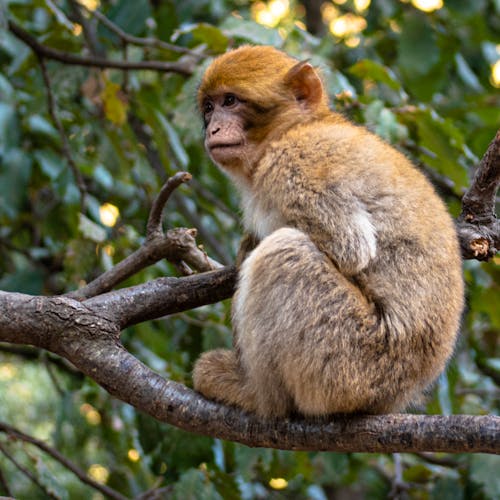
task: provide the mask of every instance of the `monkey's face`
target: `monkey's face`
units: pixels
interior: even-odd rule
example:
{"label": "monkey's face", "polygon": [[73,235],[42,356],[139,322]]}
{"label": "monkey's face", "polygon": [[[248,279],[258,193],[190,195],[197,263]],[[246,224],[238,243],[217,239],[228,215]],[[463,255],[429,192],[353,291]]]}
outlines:
{"label": "monkey's face", "polygon": [[212,160],[234,178],[245,181],[251,181],[252,173],[270,142],[295,125],[329,112],[327,98],[320,79],[311,65],[306,62],[299,62],[285,54],[271,47],[255,47],[245,46],[217,57],[207,69],[198,90],[198,104],[203,117],[205,128],[205,146]]}
{"label": "monkey's face", "polygon": [[214,162],[224,169],[231,171],[235,169],[249,169],[255,160],[255,146],[248,133],[249,126],[245,117],[247,104],[235,94],[228,92],[219,92],[206,97],[203,101],[203,117],[205,125],[205,148]]}

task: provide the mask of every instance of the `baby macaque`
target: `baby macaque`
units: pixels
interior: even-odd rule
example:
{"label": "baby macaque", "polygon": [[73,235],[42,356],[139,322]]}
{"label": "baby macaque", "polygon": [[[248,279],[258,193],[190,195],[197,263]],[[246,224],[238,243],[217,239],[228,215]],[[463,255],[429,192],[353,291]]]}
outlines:
{"label": "baby macaque", "polygon": [[463,287],[460,252],[454,225],[444,205],[428,181],[406,157],[365,128],[353,124],[330,109],[321,78],[309,62],[300,62],[272,47],[245,46],[216,58],[204,74],[197,97],[206,129],[205,146],[212,160],[231,178],[241,195],[244,226],[255,246],[241,264],[233,308],[234,350],[218,349],[204,353],[196,363],[193,376],[195,389],[209,398],[267,417],[281,417],[294,413],[315,416],[337,413],[383,413],[401,410],[417,400],[443,370],[454,349],[463,305]]}

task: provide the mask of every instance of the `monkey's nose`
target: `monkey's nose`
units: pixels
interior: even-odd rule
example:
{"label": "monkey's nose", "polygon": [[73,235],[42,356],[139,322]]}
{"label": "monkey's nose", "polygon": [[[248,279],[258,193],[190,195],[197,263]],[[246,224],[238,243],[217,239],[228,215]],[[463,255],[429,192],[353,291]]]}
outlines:
{"label": "monkey's nose", "polygon": [[210,135],[212,135],[212,136],[216,134],[220,131],[220,127],[217,127],[210,130]]}

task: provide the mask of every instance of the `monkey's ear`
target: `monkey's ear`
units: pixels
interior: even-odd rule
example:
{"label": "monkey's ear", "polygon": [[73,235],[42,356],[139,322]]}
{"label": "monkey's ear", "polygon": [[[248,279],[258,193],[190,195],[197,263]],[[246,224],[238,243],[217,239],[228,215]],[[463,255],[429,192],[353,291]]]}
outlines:
{"label": "monkey's ear", "polygon": [[285,77],[285,83],[292,91],[297,101],[305,103],[309,105],[316,105],[322,100],[324,92],[321,80],[311,64],[307,61],[303,61],[298,63],[290,69]]}

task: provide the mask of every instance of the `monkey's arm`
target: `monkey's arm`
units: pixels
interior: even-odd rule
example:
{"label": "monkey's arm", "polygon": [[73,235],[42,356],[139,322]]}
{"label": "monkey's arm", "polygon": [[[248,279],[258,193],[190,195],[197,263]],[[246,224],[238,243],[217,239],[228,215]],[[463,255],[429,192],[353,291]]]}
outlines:
{"label": "monkey's arm", "polygon": [[238,251],[236,258],[236,266],[239,268],[248,255],[258,244],[259,240],[254,234],[250,233],[245,233],[241,239]]}
{"label": "monkey's arm", "polygon": [[281,193],[284,203],[279,208],[287,225],[298,228],[308,235],[321,251],[325,253],[336,265],[344,275],[353,275],[363,270],[377,254],[377,233],[372,216],[363,201],[353,195],[352,189],[342,184],[329,184],[312,179],[297,179],[292,183],[281,183],[279,189],[283,189],[287,192]]}

